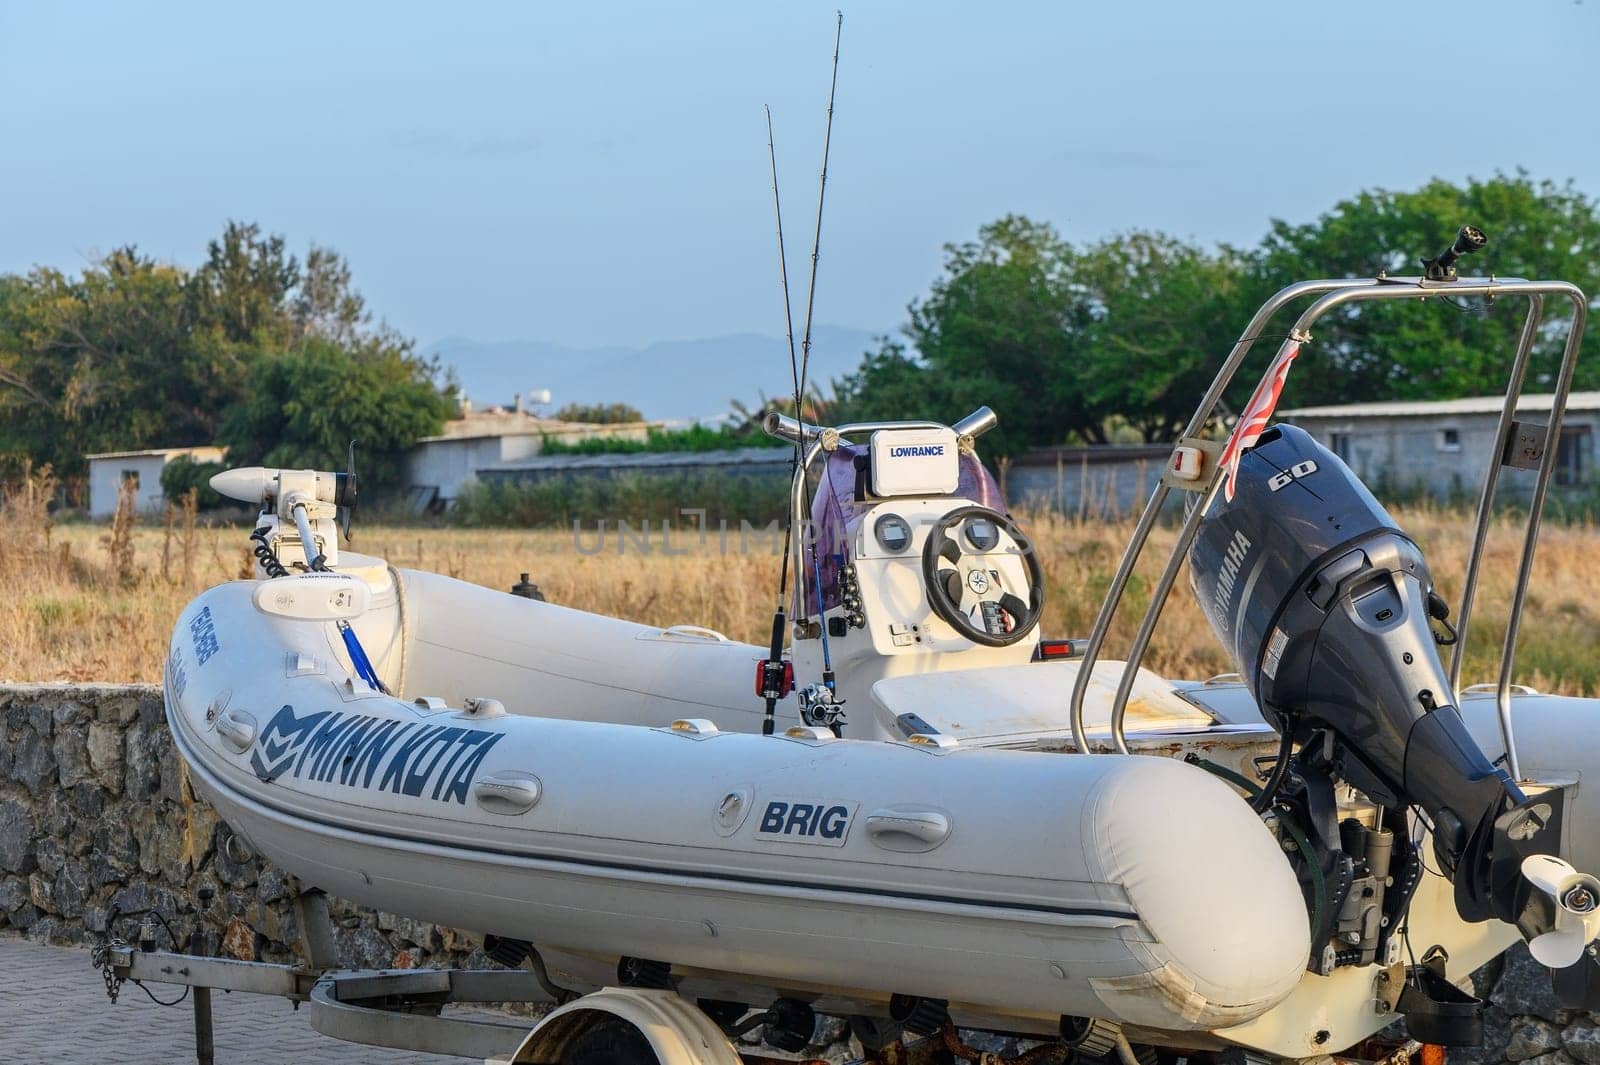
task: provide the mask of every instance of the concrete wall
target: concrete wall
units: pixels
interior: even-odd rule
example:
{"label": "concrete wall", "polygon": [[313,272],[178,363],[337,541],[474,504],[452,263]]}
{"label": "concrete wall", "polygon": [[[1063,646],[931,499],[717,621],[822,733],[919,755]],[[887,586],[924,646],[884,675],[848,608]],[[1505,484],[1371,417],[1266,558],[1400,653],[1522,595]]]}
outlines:
{"label": "concrete wall", "polygon": [[1005,472],[1003,485],[1007,500],[1011,505],[1050,508],[1075,517],[1113,519],[1139,512],[1158,481],[1172,452],[1170,445],[1145,446],[1141,445],[1098,448],[1064,448],[1021,455]]}
{"label": "concrete wall", "polygon": [[89,458],[89,509],[91,518],[101,519],[110,517],[115,511],[124,477],[130,472],[138,474],[137,507],[144,512],[160,512],[166,502],[160,479],[167,463],[185,454],[199,462],[220,462],[225,455],[221,447],[196,447],[161,450],[150,453],[133,453]]}
{"label": "concrete wall", "polygon": [[499,436],[471,436],[435,438],[421,442],[408,454],[406,461],[407,485],[438,488],[438,498],[447,501],[454,500],[463,488],[476,482],[478,471],[521,461],[539,454],[547,438],[569,442],[588,437],[599,437],[641,441],[646,439],[650,426],[642,424],[623,424],[615,426],[553,427],[546,433],[518,433]]}
{"label": "concrete wall", "polygon": [[[1363,481],[1372,486],[1401,491],[1421,490],[1441,500],[1475,498],[1493,451],[1498,414],[1465,414],[1394,417],[1298,417],[1293,420],[1321,443],[1340,454]],[[1582,475],[1578,483],[1560,487],[1581,491],[1595,486],[1594,415],[1575,411],[1565,420],[1564,433],[1574,434]],[[1534,476],[1531,472],[1507,469],[1501,473],[1502,492],[1525,495],[1532,490]],[[1549,415],[1532,412],[1522,415],[1526,420],[1543,423]]]}
{"label": "concrete wall", "polygon": [[499,463],[499,442],[498,438],[462,438],[430,441],[419,444],[408,454],[406,461],[406,486],[423,486],[437,488],[440,499],[450,501],[458,495],[462,487],[473,482],[476,468]]}
{"label": "concrete wall", "polygon": [[[0,931],[17,931],[47,943],[78,943],[103,932],[113,906],[135,916],[118,927],[129,940],[137,937],[140,915],[157,909],[183,937],[198,922],[218,936],[225,955],[283,961],[295,954],[297,933],[289,900],[291,880],[284,872],[228,845],[231,831],[193,791],[166,728],[158,686],[23,685],[0,687]],[[334,900],[336,938],[344,964],[367,967],[408,967],[427,964],[488,964],[477,937]],[[202,909],[196,895],[201,887],[211,887],[215,897]]]}
{"label": "concrete wall", "polygon": [[139,479],[138,506],[143,511],[160,510],[164,501],[160,477],[167,460],[164,454],[89,460],[89,501],[90,517],[97,519],[107,518],[114,514],[124,476],[130,472],[136,473]]}
{"label": "concrete wall", "polygon": [[[409,484],[439,486],[441,499],[453,499],[463,485],[479,480],[506,482],[602,478],[623,474],[696,473],[723,476],[752,476],[786,480],[790,471],[788,453],[769,448],[752,448],[729,452],[549,456],[530,463],[508,450],[514,442],[540,439],[510,437],[439,440],[420,445],[408,460]],[[1021,455],[1005,472],[1003,483],[1007,500],[1013,505],[1052,508],[1071,515],[1094,518],[1114,518],[1137,512],[1153,489],[1170,455],[1170,446],[1131,445],[1100,448],[1067,448]]]}

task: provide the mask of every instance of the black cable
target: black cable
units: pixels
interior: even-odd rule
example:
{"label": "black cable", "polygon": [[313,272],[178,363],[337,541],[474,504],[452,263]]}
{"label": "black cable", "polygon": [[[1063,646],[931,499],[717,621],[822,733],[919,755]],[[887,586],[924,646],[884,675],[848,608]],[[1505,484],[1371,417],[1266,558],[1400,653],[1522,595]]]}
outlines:
{"label": "black cable", "polygon": [[1282,729],[1278,757],[1273,769],[1261,791],[1251,801],[1252,810],[1259,814],[1266,812],[1271,806],[1287,775],[1292,753],[1292,732],[1285,723]]}
{"label": "black cable", "polygon": [[[174,951],[180,950],[179,941],[174,930],[163,914],[157,909],[151,909],[129,913],[120,913],[116,915],[125,918],[138,916],[142,913],[147,913],[155,917],[167,932]],[[181,994],[173,1000],[161,1000],[141,981],[136,979],[131,981],[143,991],[151,1001],[161,1006],[174,1007],[183,1003],[188,996],[191,987],[185,986]],[[115,931],[110,925],[114,922],[108,922],[108,935]]]}
{"label": "black cable", "polygon": [[539,951],[530,945],[529,960],[534,975],[543,990],[552,997],[558,1006],[563,1005],[580,995],[576,991],[557,985],[550,976],[546,965]]}
{"label": "black cable", "polygon": [[1405,924],[1401,927],[1401,936],[1411,964],[1407,971],[1407,978],[1408,982],[1414,981],[1413,987],[1421,988],[1421,979],[1419,969],[1409,933],[1409,907],[1408,907]]}
{"label": "black cable", "polygon": [[[1446,879],[1442,871],[1433,869],[1428,866],[1426,855],[1426,850],[1422,845],[1422,839],[1420,835],[1419,837],[1411,841],[1417,854],[1419,862],[1427,873],[1438,876],[1442,879]],[[1434,827],[1431,821],[1419,807],[1413,807],[1412,809],[1419,822],[1424,826],[1428,835],[1433,836]]]}
{"label": "black cable", "polygon": [[148,911],[155,916],[161,923],[167,932],[170,940],[175,951],[180,949],[178,938],[168,921],[160,911],[156,909]]}
{"label": "black cable", "polygon": [[1191,752],[1183,760],[1232,783],[1243,790],[1253,799],[1260,795],[1261,787],[1244,776],[1227,767],[1204,758],[1196,753]]}
{"label": "black cable", "polygon": [[250,535],[249,539],[256,542],[253,552],[268,578],[286,577],[290,575],[288,570],[283,565],[267,540],[267,534],[271,531],[271,526],[263,526],[254,530]]}
{"label": "black cable", "polygon": [[[143,910],[128,911],[126,912],[118,910],[116,916],[122,919],[148,914],[155,917],[162,924],[168,935],[174,951],[180,950],[179,941],[172,927],[165,917],[158,909],[150,908]],[[108,924],[107,932],[108,936],[114,934],[115,929]]]}
{"label": "black cable", "polygon": [[1235,346],[1239,343],[1248,342],[1253,343],[1260,340],[1287,340],[1294,339],[1294,332],[1285,332],[1281,333],[1262,333],[1251,336],[1240,337]]}
{"label": "black cable", "polygon": [[1475,314],[1483,316],[1485,312],[1481,309],[1476,309],[1460,303],[1446,295],[1441,295],[1442,300],[1449,304],[1463,314]]}
{"label": "black cable", "polygon": [[163,1000],[157,997],[139,980],[131,981],[137,986],[157,1005],[169,1007],[174,1007],[183,1003],[188,996],[191,987],[185,986],[181,995],[172,1000]]}

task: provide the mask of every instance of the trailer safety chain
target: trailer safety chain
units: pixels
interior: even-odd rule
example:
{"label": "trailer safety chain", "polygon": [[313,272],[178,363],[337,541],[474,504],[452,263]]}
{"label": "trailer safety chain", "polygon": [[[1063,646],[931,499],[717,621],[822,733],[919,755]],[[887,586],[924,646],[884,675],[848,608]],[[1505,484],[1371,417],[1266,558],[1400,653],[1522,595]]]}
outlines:
{"label": "trailer safety chain", "polygon": [[119,940],[113,940],[108,932],[104,939],[95,945],[91,957],[92,964],[100,970],[110,1003],[114,1005],[117,1001],[124,980],[116,971],[110,960],[112,948],[126,945]]}
{"label": "trailer safety chain", "polygon": [[[126,978],[118,974],[111,960],[112,951],[128,947],[126,941],[115,935],[116,922],[120,917],[135,916],[141,912],[147,914],[146,925],[149,931],[140,930],[141,950],[153,950],[154,932],[148,918],[152,916],[164,927],[175,950],[179,948],[180,942],[167,919],[156,908],[127,914],[114,906],[106,922],[105,931],[91,953],[91,964],[100,970],[110,1002],[115,1005]],[[169,1001],[158,998],[142,981],[136,979],[132,981],[155,1004],[163,1006],[177,1006],[187,999],[192,988],[186,985],[178,998]],[[152,945],[147,947],[143,941],[148,939]]]}

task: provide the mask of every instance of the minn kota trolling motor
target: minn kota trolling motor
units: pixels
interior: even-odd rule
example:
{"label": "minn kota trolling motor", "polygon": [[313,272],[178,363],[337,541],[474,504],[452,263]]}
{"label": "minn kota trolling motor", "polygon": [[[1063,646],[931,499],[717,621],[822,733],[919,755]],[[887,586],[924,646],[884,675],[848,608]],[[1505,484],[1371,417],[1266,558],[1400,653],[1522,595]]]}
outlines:
{"label": "minn kota trolling motor", "polygon": [[1232,498],[1217,493],[1188,555],[1192,583],[1209,622],[1284,740],[1283,751],[1256,803],[1295,820],[1314,844],[1298,868],[1303,883],[1320,887],[1321,929],[1314,931],[1312,968],[1327,971],[1351,939],[1335,938],[1336,920],[1361,874],[1364,854],[1336,813],[1334,780],[1353,785],[1381,808],[1399,859],[1382,923],[1393,932],[1420,877],[1406,822],[1406,810],[1418,809],[1431,825],[1436,862],[1453,885],[1456,909],[1468,922],[1496,918],[1517,926],[1538,961],[1555,970],[1563,998],[1589,1009],[1600,1003],[1600,972],[1588,947],[1600,931],[1600,881],[1576,871],[1558,856],[1565,794],[1558,788],[1527,791],[1485,756],[1464,726],[1447,672],[1435,648],[1456,638],[1421,552],[1343,462],[1297,427],[1280,425],[1265,431],[1242,459]]}

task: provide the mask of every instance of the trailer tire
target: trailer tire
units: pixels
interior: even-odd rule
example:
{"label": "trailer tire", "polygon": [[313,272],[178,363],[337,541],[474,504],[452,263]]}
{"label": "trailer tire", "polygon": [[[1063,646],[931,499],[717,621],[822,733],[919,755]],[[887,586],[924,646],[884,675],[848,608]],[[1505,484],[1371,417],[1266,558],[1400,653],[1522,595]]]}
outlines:
{"label": "trailer tire", "polygon": [[645,1036],[634,1025],[619,1019],[612,1019],[594,1025],[573,1040],[561,1057],[561,1065],[659,1065],[659,1061]]}

